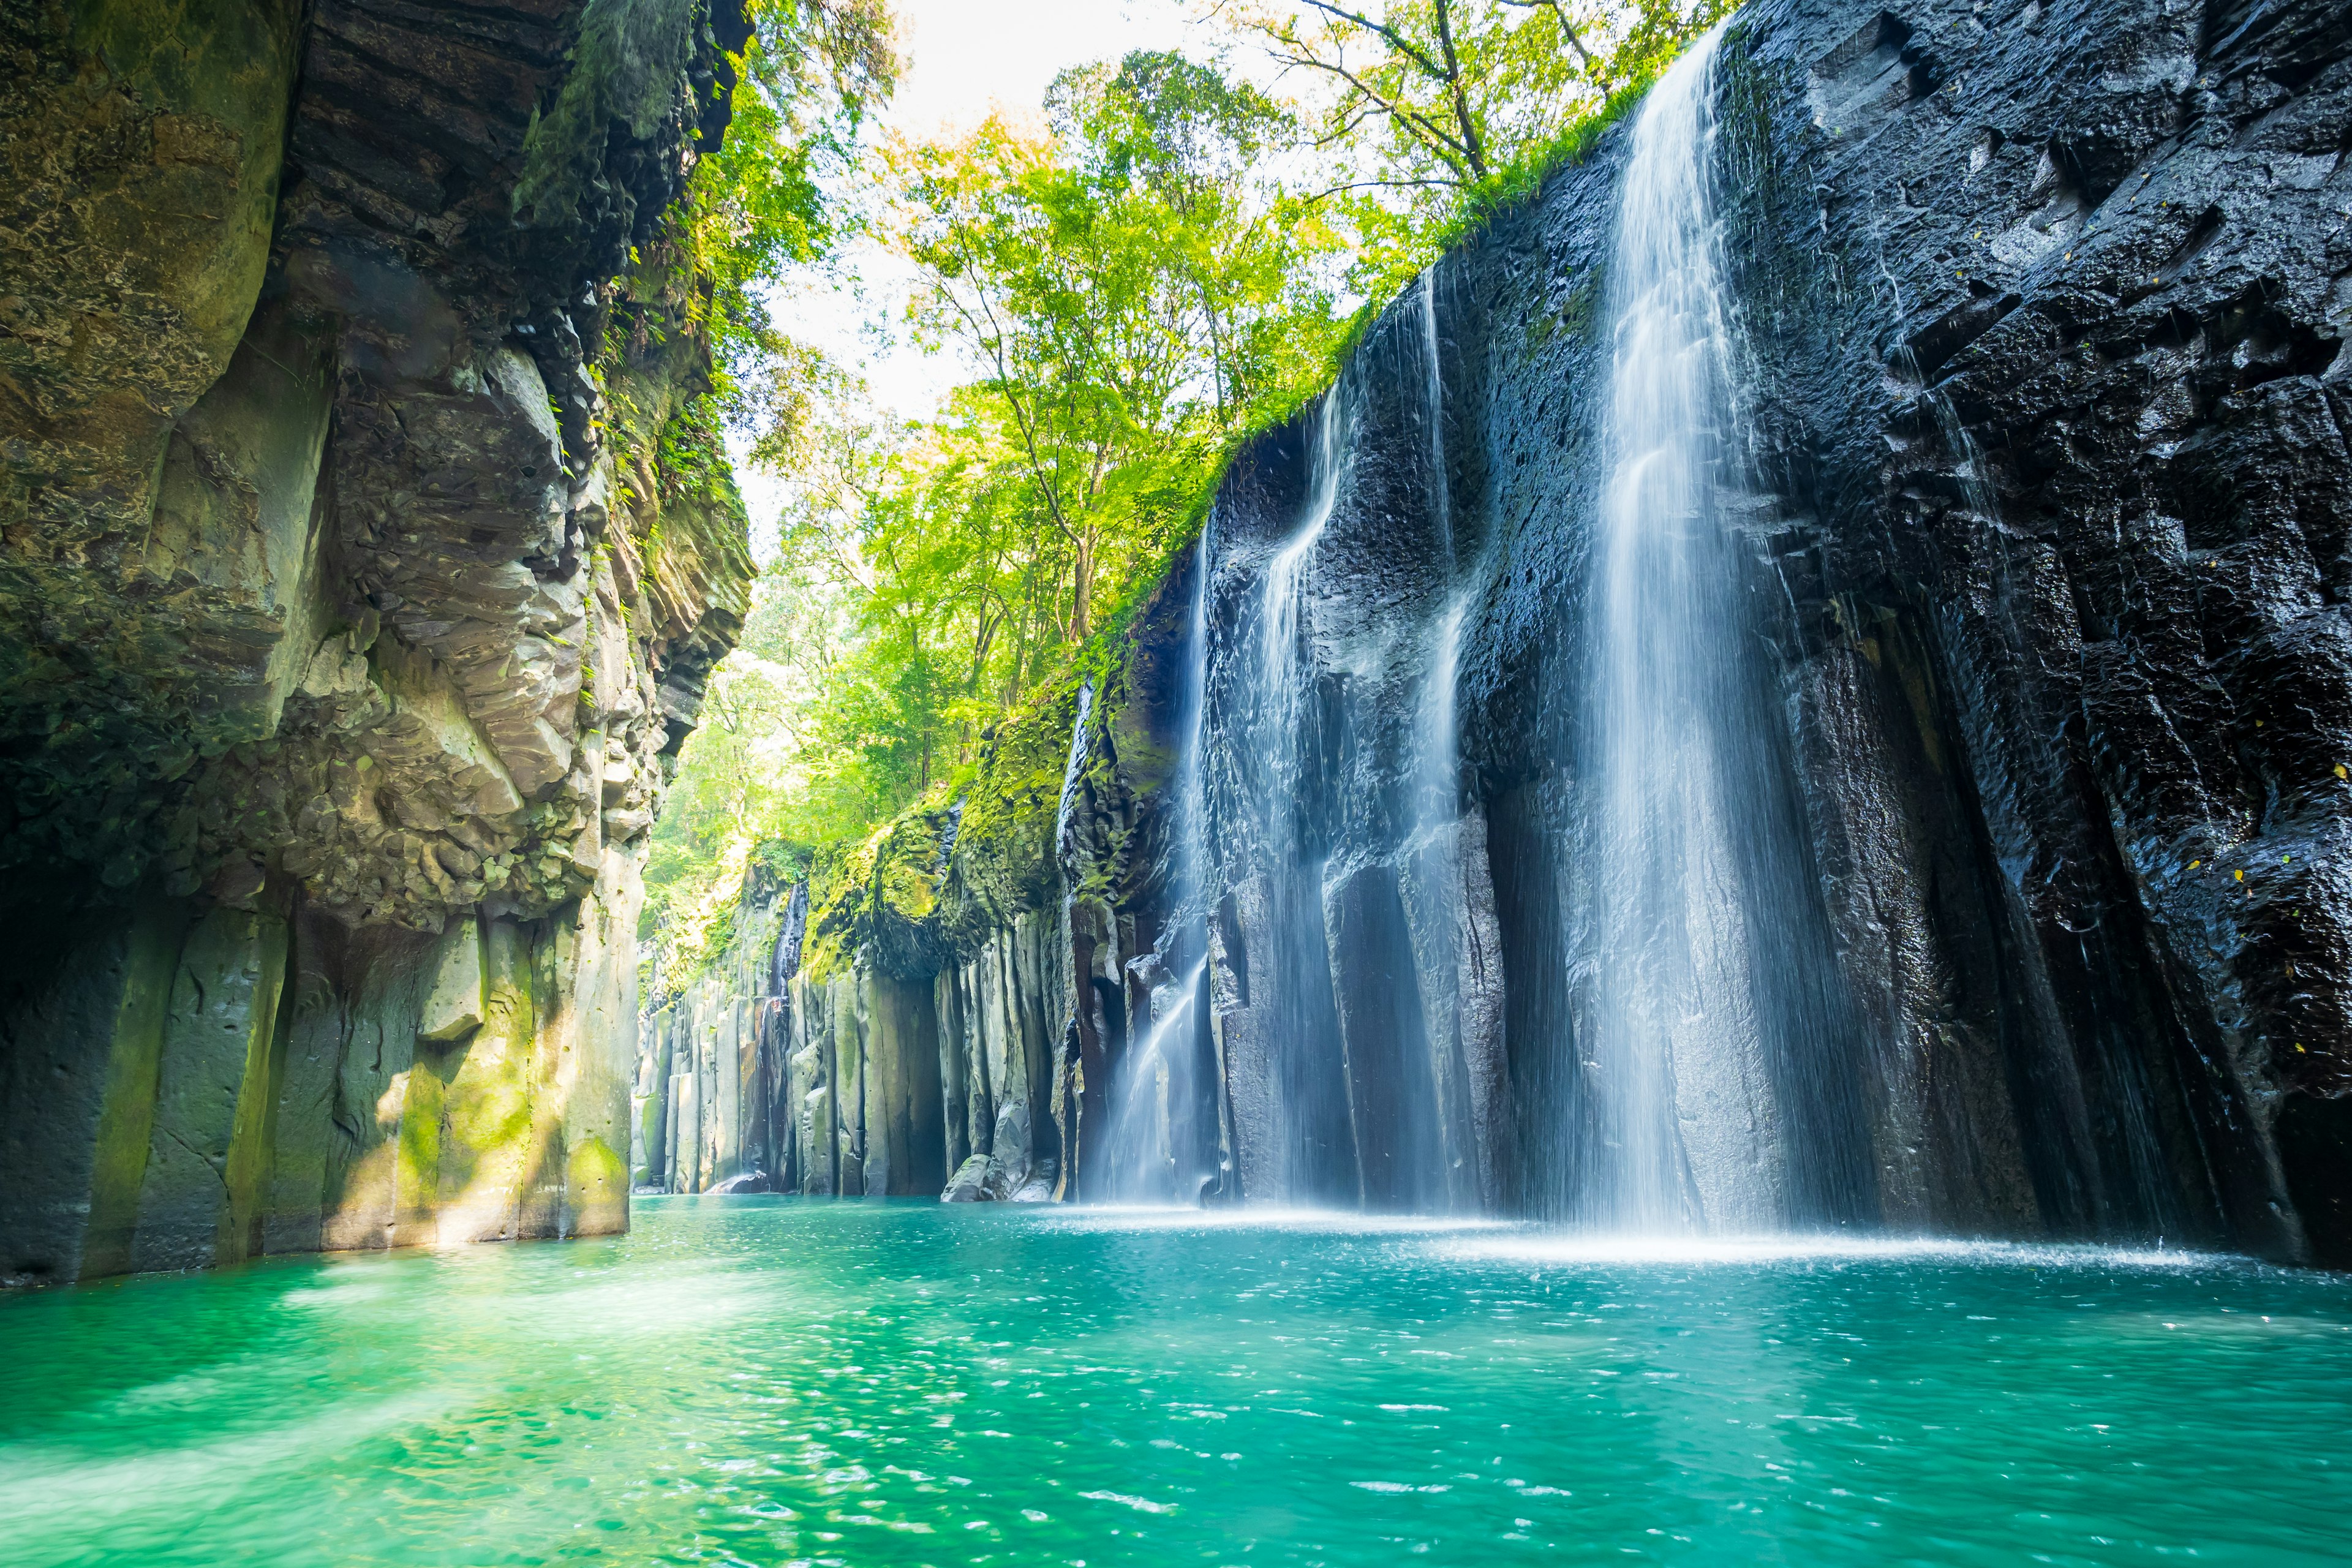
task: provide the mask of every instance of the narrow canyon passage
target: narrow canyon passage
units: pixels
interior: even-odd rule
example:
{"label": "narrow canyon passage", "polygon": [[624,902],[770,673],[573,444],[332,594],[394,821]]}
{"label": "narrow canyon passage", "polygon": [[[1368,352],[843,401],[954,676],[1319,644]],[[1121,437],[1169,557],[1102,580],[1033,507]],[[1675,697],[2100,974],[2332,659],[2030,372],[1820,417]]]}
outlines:
{"label": "narrow canyon passage", "polygon": [[2352,1476],[2352,16],[2339,0],[1391,0],[1364,11],[1318,1],[332,0],[164,12],[91,0],[0,21],[0,1558],[10,1563],[1285,1563],[2337,1562]]}

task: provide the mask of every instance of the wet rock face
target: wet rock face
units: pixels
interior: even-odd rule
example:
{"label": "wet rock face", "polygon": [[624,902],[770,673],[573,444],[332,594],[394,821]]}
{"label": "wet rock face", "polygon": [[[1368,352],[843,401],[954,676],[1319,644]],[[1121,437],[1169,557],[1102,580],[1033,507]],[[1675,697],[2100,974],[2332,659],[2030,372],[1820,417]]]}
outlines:
{"label": "wet rock face", "polygon": [[[1745,11],[1723,50],[1716,174],[1752,465],[1747,599],[1789,715],[1788,755],[1859,1037],[1849,1069],[1866,1097],[1877,1216],[1891,1224],[2000,1232],[2211,1237],[2284,1256],[2341,1257],[2345,928],[2341,834],[2347,698],[2342,578],[2348,290],[2345,124],[2352,121],[2352,35],[2336,5],[2172,6],[2120,3],[1999,7],[1764,5]],[[1614,145],[1449,263],[1466,421],[1453,456],[1454,490],[1496,542],[1498,570],[1464,654],[1465,753],[1489,826],[1522,1116],[1556,1069],[1539,1041],[1568,936],[1551,928],[1575,699],[1605,349],[1589,331],[1604,280]],[[1533,1163],[1546,1129],[1522,1126]]]}
{"label": "wet rock face", "polygon": [[[708,350],[686,325],[686,280],[628,269],[697,158],[724,132],[725,52],[745,37],[739,13],[681,0],[594,7],[566,0],[466,15],[341,2],[167,14],[136,6],[15,6],[1,22],[0,146],[9,177],[0,367],[0,924],[26,932],[0,977],[0,1141],[23,1181],[0,1206],[0,1275],[50,1279],[310,1247],[615,1227],[625,1223],[637,863],[673,756],[746,609],[751,565],[732,490],[662,468],[663,436],[696,426]],[[234,1213],[207,1217],[152,1186],[190,1158],[230,1187]],[[486,979],[480,1006],[441,1010],[434,981],[457,932]],[[260,922],[250,963],[214,952],[220,921]],[[175,963],[205,1007],[236,1016],[185,1026]],[[151,934],[121,954],[116,927]]]}
{"label": "wet rock face", "polygon": [[[1778,760],[1748,808],[1798,817],[1820,903],[1775,911],[1776,940],[1825,971],[1816,1053],[1755,1133],[1760,1182],[1834,1188],[1843,1219],[1977,1234],[2196,1237],[2289,1257],[2346,1257],[2343,815],[2348,700],[2343,578],[2352,35],[2339,5],[1841,5],[1790,2],[1743,11],[1718,63],[1713,176],[1730,298],[1744,477],[1736,561]],[[1609,370],[1609,268],[1627,137],[1619,132],[1388,310],[1349,372],[1344,468],[1299,600],[1309,626],[1296,787],[1268,791],[1248,709],[1270,563],[1318,505],[1313,425],[1272,437],[1235,464],[1216,513],[1212,720],[1223,899],[1211,927],[1227,1123],[1245,1194],[1573,1212],[1586,1141],[1578,1055],[1580,800]],[[1447,596],[1463,589],[1459,799],[1432,821],[1419,739]],[[1860,1142],[1853,1167],[1807,1173],[1809,1108]],[[1279,802],[1283,838],[1255,843],[1257,798]]]}
{"label": "wet rock face", "polygon": [[[2345,605],[2350,429],[2352,21],[2334,4],[2026,5],[2002,16],[1935,7],[1896,16],[1759,13],[1732,68],[1732,167],[1767,171],[1733,200],[1730,240],[1758,369],[1760,463],[1778,511],[1766,543],[1795,600],[1787,635],[1806,776],[1852,954],[1874,952],[1883,1006],[1926,1037],[1956,1011],[2004,1047],[2036,1205],[2052,1229],[2221,1230],[2257,1250],[2343,1259],[2341,1134],[2352,1059],[2342,987],[2352,953],[2343,814],[2352,796],[2352,657]],[[1916,864],[1968,821],[1991,899],[1972,936]],[[1971,972],[2016,974],[2031,1000],[1952,1005],[1948,988],[1906,978],[1906,946],[1965,985]],[[2133,1139],[2164,1150],[2163,1170],[2134,1169]],[[1867,920],[1864,888],[1895,895]]]}

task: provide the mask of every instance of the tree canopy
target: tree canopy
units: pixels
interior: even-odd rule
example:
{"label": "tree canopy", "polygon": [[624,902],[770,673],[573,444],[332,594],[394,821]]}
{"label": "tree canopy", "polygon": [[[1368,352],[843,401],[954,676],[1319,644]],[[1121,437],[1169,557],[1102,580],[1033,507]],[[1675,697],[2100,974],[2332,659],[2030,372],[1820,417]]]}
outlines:
{"label": "tree canopy", "polygon": [[[1469,224],[1528,188],[1724,8],[1711,0],[1395,0],[1374,10],[1318,0],[1191,0],[1214,47],[1202,54],[1147,51],[1062,72],[1034,115],[999,112],[967,131],[929,140],[866,135],[867,115],[894,82],[898,61],[881,0],[771,0],[735,102],[740,125],[751,92],[753,134],[698,171],[689,222],[728,261],[712,298],[734,334],[732,413],[755,460],[783,480],[780,543],[738,650],[719,669],[654,838],[647,924],[690,961],[755,845],[786,856],[864,834],[921,796],[950,794],[969,778],[989,728],[1103,638],[1195,531],[1236,441],[1283,420],[1328,381],[1355,326]],[[763,297],[789,269],[838,242],[849,189],[917,283],[900,333],[935,356],[953,388],[918,421],[876,407],[860,382],[772,324]]]}

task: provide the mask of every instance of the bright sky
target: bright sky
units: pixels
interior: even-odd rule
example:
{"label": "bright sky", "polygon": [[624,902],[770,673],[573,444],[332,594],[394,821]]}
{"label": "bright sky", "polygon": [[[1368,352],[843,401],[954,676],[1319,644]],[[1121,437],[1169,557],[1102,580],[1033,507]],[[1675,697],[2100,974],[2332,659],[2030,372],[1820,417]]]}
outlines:
{"label": "bright sky", "polygon": [[1180,0],[894,0],[913,65],[889,115],[894,124],[914,132],[977,121],[994,100],[1014,108],[1035,108],[1055,74],[1071,65],[1118,57],[1133,48],[1181,48],[1191,35]]}
{"label": "bright sky", "polygon": [[[1182,0],[891,0],[911,65],[884,121],[916,136],[977,123],[993,105],[1034,111],[1055,75],[1069,66],[1118,57],[1133,48],[1201,47]],[[912,417],[934,412],[940,393],[963,374],[953,363],[860,337],[860,328],[877,315],[895,320],[903,309],[908,279],[904,264],[868,247],[843,258],[844,287],[814,287],[773,302],[784,328],[863,371],[879,405]],[[765,544],[777,505],[775,481],[739,462],[738,476],[752,517],[755,541]],[[863,279],[863,299],[845,285],[852,276]]]}

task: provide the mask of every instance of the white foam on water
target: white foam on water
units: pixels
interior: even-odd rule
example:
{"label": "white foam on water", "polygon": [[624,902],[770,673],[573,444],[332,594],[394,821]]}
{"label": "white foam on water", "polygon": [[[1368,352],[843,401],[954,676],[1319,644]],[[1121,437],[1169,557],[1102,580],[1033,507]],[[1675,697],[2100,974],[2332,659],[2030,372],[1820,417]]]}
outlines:
{"label": "white foam on water", "polygon": [[1270,1232],[1376,1236],[1424,1235],[1506,1229],[1509,1222],[1444,1215],[1376,1215],[1343,1210],[1241,1206],[1214,1208],[1101,1205],[1064,1207],[1038,1216],[1049,1227],[1101,1231],[1255,1230]]}
{"label": "white foam on water", "polygon": [[89,1520],[178,1512],[199,1518],[220,1506],[235,1489],[276,1468],[313,1465],[321,1452],[336,1452],[394,1430],[436,1420],[470,1402],[470,1394],[453,1388],[438,1388],[375,1400],[345,1402],[308,1419],[139,1454],[95,1459],[86,1448],[68,1443],[0,1445],[0,1541],[39,1539],[45,1525],[85,1527]]}
{"label": "white foam on water", "polygon": [[1444,1256],[1462,1260],[1603,1266],[1744,1266],[1816,1262],[1890,1263],[1939,1262],[2000,1268],[2125,1269],[2187,1270],[2263,1267],[2234,1255],[2178,1249],[2009,1242],[1937,1237],[1833,1234],[1719,1237],[1522,1230],[1511,1235],[1466,1238],[1444,1247]]}

